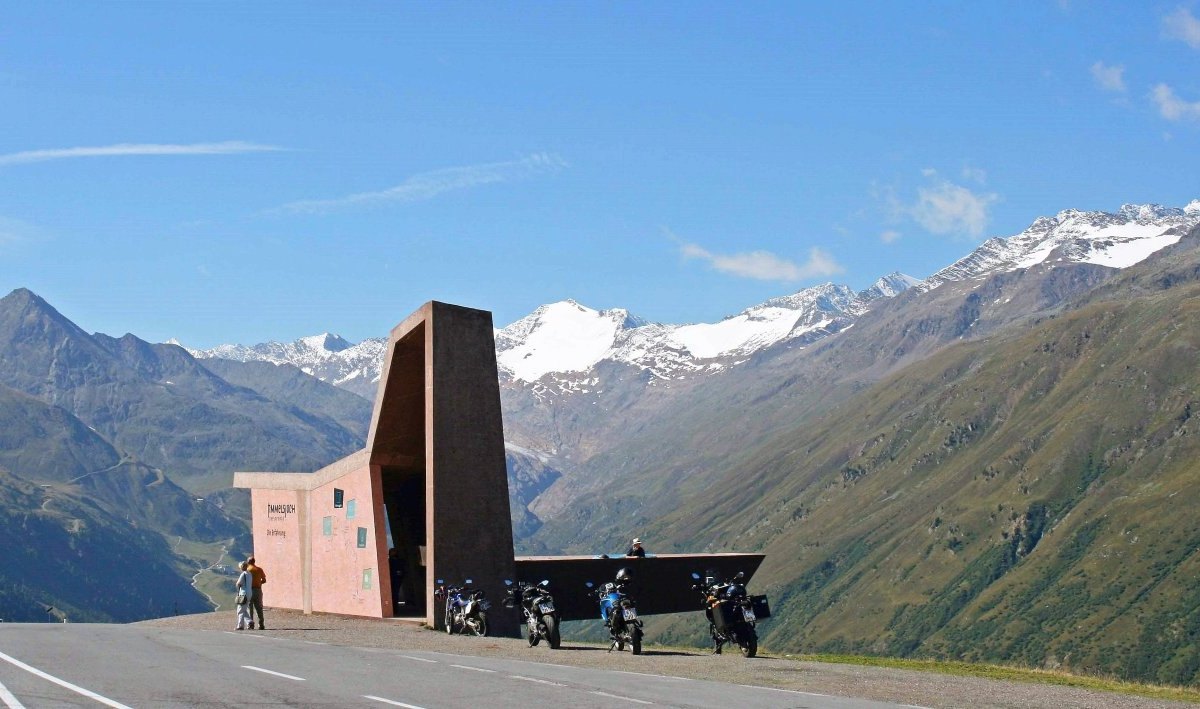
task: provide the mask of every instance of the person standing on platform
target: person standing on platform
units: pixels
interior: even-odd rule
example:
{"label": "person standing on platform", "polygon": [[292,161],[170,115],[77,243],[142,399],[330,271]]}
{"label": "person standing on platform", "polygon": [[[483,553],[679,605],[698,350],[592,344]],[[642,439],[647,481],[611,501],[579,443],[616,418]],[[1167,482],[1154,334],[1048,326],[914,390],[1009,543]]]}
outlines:
{"label": "person standing on platform", "polygon": [[644,558],[646,554],[641,542],[640,538],[633,538],[630,549],[625,554],[626,557],[635,557]]}
{"label": "person standing on platform", "polygon": [[[263,612],[263,591],[262,587],[266,582],[266,575],[262,568],[256,565],[254,556],[250,556],[246,562],[247,566],[246,570],[250,573],[252,580],[252,592],[251,601],[258,618],[258,628],[262,630],[266,630]],[[253,618],[251,620],[250,629],[254,629]]]}
{"label": "person standing on platform", "polygon": [[235,585],[237,590],[236,607],[236,630],[242,630],[248,628],[253,628],[253,619],[251,613],[253,576],[247,571],[247,562],[241,562],[238,566],[240,573]]}

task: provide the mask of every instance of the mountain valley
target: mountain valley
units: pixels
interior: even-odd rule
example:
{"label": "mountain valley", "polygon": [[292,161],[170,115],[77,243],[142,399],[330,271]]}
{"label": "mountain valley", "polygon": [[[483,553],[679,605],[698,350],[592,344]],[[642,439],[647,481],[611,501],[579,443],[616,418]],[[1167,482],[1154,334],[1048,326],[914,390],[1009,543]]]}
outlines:
{"label": "mountain valley", "polygon": [[[594,310],[573,301],[554,302],[496,332],[514,535],[523,553],[621,553],[634,534],[646,539],[650,552],[762,551],[767,557],[751,588],[770,595],[775,617],[760,627],[765,646],[782,651],[819,651],[1015,662],[1169,683],[1200,682],[1200,600],[1193,580],[1200,571],[1195,422],[1200,386],[1195,364],[1200,342],[1200,200],[1181,209],[1129,204],[1114,213],[1067,211],[1037,220],[1020,235],[987,240],[974,252],[923,281],[894,272],[861,291],[826,283],[751,307],[716,324],[666,325],[647,322],[622,309]],[[333,335],[204,351],[85,333],[28,290],[0,299],[0,522],[21,547],[0,577],[0,617],[35,617],[46,603],[81,618],[125,620],[165,610],[86,606],[86,594],[33,587],[37,563],[57,565],[92,589],[120,583],[129,563],[108,547],[118,545],[165,575],[163,596],[182,611],[208,603],[187,577],[220,559],[200,558],[215,549],[245,552],[247,502],[228,482],[235,470],[312,470],[362,447],[385,341],[352,343]],[[651,621],[653,638],[700,643],[692,624],[665,616]],[[94,546],[105,567],[80,566],[77,550]]]}

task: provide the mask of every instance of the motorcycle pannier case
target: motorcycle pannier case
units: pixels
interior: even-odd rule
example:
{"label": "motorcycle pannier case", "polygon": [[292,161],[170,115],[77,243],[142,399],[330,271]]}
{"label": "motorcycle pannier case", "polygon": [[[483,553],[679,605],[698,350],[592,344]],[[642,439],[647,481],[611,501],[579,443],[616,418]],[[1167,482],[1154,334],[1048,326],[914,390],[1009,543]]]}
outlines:
{"label": "motorcycle pannier case", "polygon": [[763,595],[756,595],[749,598],[755,615],[758,620],[762,620],[770,617],[771,615],[767,596]]}
{"label": "motorcycle pannier case", "polygon": [[713,614],[714,625],[718,631],[725,632],[727,627],[736,623],[737,619],[734,615],[735,612],[741,613],[739,609],[731,603],[724,602],[717,605]]}

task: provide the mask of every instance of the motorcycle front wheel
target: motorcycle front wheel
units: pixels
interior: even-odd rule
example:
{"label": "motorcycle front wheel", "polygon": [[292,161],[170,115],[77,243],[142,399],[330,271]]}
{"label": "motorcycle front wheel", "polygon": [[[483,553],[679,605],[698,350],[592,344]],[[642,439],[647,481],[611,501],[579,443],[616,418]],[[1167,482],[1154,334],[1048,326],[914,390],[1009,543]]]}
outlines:
{"label": "motorcycle front wheel", "polygon": [[470,630],[477,636],[482,637],[487,635],[487,618],[485,613],[480,612],[476,618],[472,619],[467,619],[466,623]]}
{"label": "motorcycle front wheel", "polygon": [[453,613],[448,611],[445,616],[445,629],[447,634],[454,634],[454,626]]}
{"label": "motorcycle front wheel", "polygon": [[547,615],[543,617],[546,630],[546,636],[551,649],[559,649],[561,642],[560,631],[555,617],[551,615]]}

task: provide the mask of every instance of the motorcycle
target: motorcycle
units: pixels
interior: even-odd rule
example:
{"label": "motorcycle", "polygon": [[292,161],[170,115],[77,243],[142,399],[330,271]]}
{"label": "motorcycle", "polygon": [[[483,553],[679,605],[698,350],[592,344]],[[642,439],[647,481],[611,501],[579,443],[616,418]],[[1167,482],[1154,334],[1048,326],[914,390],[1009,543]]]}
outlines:
{"label": "motorcycle", "polygon": [[519,581],[515,584],[510,580],[504,580],[508,588],[504,606],[511,608],[520,607],[523,614],[530,647],[536,646],[542,639],[546,640],[552,649],[558,649],[561,643],[560,632],[560,617],[548,588],[549,580],[544,580],[535,585]]}
{"label": "motorcycle", "polygon": [[766,596],[749,596],[744,585],[745,573],[739,572],[731,579],[719,582],[714,575],[709,575],[702,580],[700,574],[694,572],[691,577],[700,583],[693,584],[692,588],[702,594],[711,637],[715,644],[714,654],[720,654],[724,643],[729,642],[738,645],[744,657],[751,658],[757,654],[757,644],[756,623],[770,615]]}
{"label": "motorcycle", "polygon": [[[626,586],[631,579],[626,570],[622,569],[618,573],[615,581],[606,583],[594,592],[600,602],[601,616],[609,630],[611,641],[609,652],[613,650],[623,651],[627,643],[633,655],[640,655],[642,649],[643,625],[638,616],[635,602],[626,594]],[[590,581],[585,584],[590,590],[595,585]]]}
{"label": "motorcycle", "polygon": [[472,579],[466,579],[462,586],[446,586],[442,579],[438,579],[434,598],[444,599],[445,606],[444,615],[445,630],[449,634],[469,632],[477,636],[486,636],[488,631],[487,612],[490,608],[490,602],[486,598],[486,593],[481,589],[469,588],[472,583]]}

